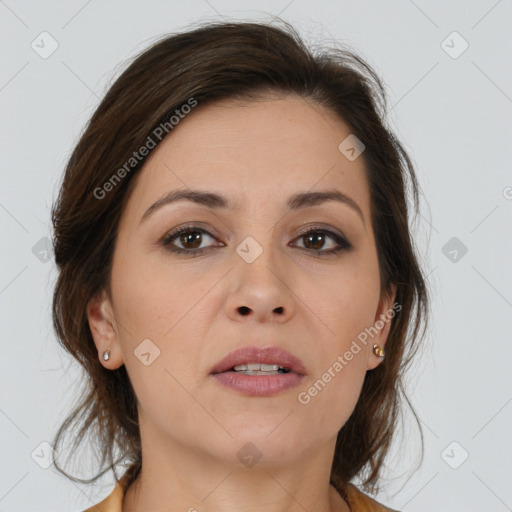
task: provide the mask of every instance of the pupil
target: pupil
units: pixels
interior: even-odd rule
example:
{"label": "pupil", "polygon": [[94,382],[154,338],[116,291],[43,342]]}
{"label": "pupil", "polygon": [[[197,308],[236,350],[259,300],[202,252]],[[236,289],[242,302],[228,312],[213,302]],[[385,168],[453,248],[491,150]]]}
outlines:
{"label": "pupil", "polygon": [[183,245],[187,247],[187,244],[196,244],[189,248],[196,248],[200,246],[200,243],[201,233],[196,231],[191,231],[186,234],[182,235],[181,236],[181,241]]}
{"label": "pupil", "polygon": [[[308,246],[310,241],[313,240],[313,243],[314,247],[309,247],[315,249],[319,249],[322,247],[323,243],[323,237],[324,235],[320,233],[316,234],[313,234],[307,235],[306,239],[307,241],[306,246]],[[315,240],[316,238],[316,242],[315,244]]]}

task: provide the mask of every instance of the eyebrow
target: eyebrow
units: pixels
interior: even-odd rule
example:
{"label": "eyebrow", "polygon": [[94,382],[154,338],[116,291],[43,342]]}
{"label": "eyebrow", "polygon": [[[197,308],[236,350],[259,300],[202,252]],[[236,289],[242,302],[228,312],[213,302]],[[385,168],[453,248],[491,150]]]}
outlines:
{"label": "eyebrow", "polygon": [[[188,189],[186,190],[176,190],[169,193],[164,196],[151,205],[144,213],[141,218],[140,222],[144,221],[148,217],[157,210],[166,205],[185,200],[214,209],[234,209],[234,204],[227,198],[215,193],[198,190]],[[328,190],[324,191],[298,193],[291,196],[287,202],[288,209],[297,210],[308,207],[319,205],[328,201],[336,201],[348,206],[359,215],[364,225],[366,225],[364,216],[360,207],[353,199],[337,190]]]}

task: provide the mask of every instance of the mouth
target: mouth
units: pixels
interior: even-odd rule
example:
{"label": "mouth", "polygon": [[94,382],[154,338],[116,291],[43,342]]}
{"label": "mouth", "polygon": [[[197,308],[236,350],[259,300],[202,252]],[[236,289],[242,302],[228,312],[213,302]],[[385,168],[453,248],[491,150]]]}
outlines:
{"label": "mouth", "polygon": [[211,375],[224,386],[240,393],[251,396],[271,396],[299,385],[307,374],[305,366],[301,360],[289,352],[279,347],[260,347],[252,346],[242,348],[229,354],[212,368]]}
{"label": "mouth", "polygon": [[242,374],[255,376],[260,375],[273,375],[293,373],[304,377],[307,373],[304,363],[298,358],[283,348],[277,347],[267,347],[247,346],[230,353],[213,367],[211,371],[213,375],[226,372],[234,372]]}

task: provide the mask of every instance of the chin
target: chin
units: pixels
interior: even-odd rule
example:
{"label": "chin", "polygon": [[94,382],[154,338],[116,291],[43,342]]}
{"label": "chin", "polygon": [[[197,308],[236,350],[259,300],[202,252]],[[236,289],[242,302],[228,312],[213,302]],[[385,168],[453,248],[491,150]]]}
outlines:
{"label": "chin", "polygon": [[229,453],[229,463],[249,467],[256,464],[260,466],[277,466],[285,464],[291,464],[296,460],[300,458],[300,451],[305,448],[304,444],[304,437],[301,439],[293,439],[284,432],[280,435],[271,432],[276,427],[276,423],[272,427],[268,426],[261,429],[247,429],[242,432],[231,431],[234,439],[229,441],[222,452],[220,457],[224,457]]}

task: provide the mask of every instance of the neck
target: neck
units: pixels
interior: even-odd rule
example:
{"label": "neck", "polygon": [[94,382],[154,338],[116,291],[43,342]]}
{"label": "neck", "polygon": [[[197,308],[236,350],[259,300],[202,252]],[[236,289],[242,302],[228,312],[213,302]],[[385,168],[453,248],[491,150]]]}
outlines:
{"label": "neck", "polygon": [[[308,509],[323,512],[349,512],[349,506],[329,483],[329,479],[335,439],[328,443],[322,448],[312,450],[310,454],[280,464],[273,460],[257,463],[250,468],[241,465],[235,455],[234,460],[222,459],[197,450],[170,442],[168,438],[162,443],[152,435],[143,437],[143,464],[139,476],[125,492],[122,512],[140,512],[149,510],[174,512],[178,510],[190,512],[238,512],[245,509],[254,512],[303,512]],[[147,442],[148,436],[152,442]]]}

